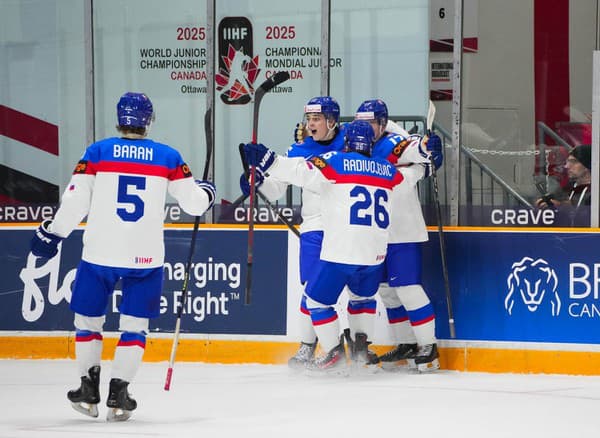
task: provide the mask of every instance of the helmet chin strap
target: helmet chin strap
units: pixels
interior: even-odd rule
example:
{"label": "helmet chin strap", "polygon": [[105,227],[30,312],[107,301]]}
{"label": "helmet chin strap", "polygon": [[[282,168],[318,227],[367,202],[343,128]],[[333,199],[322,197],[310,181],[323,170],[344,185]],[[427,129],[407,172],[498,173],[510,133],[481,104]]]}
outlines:
{"label": "helmet chin strap", "polygon": [[329,120],[326,121],[326,126],[328,130],[327,136],[326,136],[325,140],[329,140],[334,137],[335,133],[334,134],[335,129],[337,126],[337,122],[333,122],[333,124],[330,128]]}

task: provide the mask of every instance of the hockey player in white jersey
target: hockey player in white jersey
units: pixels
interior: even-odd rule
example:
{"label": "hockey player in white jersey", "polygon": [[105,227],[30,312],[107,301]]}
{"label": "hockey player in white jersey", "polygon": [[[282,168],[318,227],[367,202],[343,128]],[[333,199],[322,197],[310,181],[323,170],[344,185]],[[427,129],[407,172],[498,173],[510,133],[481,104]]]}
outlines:
{"label": "hockey player in white jersey", "polygon": [[[287,157],[299,157],[307,160],[330,151],[338,151],[344,148],[344,133],[339,126],[340,108],[336,100],[328,95],[311,98],[304,107],[304,119],[298,131],[304,131],[307,136],[299,135],[295,137],[296,142],[290,146],[286,154]],[[300,252],[299,257],[300,279],[304,289],[314,276],[314,265],[318,263],[323,235],[323,229],[321,221],[320,201],[319,194],[308,190],[302,190],[302,222],[300,226]],[[313,359],[317,343],[317,336],[313,327],[309,312],[306,306],[306,295],[303,294],[300,304],[300,346],[294,356],[289,359],[288,363],[291,368],[302,368]],[[289,184],[269,177],[262,177],[259,173],[257,186],[263,195],[271,201],[278,199],[284,195]],[[249,194],[250,190],[247,178],[243,173],[240,179],[240,187],[244,194]]]}
{"label": "hockey player in white jersey", "polygon": [[[312,368],[320,370],[330,370],[345,365],[346,360],[343,338],[338,338],[340,330],[337,312],[334,307],[344,287],[348,286],[352,293],[351,299],[363,302],[368,309],[376,303],[373,297],[378,289],[387,247],[392,192],[402,181],[402,176],[387,160],[370,157],[373,135],[373,130],[367,122],[355,121],[346,127],[346,152],[331,152],[308,160],[279,157],[262,145],[250,144],[244,146],[249,163],[256,166],[258,172],[320,194],[321,200],[320,206],[324,233],[319,263],[313,269],[317,270],[314,281],[308,283],[305,292],[307,296],[307,306],[320,343],[325,353],[313,361]],[[363,355],[365,360],[369,334],[373,331],[375,312],[373,306],[373,311],[364,314],[364,318],[351,327],[355,333],[361,332],[365,334]]]}
{"label": "hockey player in white jersey", "polygon": [[216,194],[213,184],[207,181],[195,181],[189,168],[177,150],[146,138],[154,113],[151,101],[145,94],[128,92],[122,96],[117,105],[117,113],[119,137],[111,137],[91,144],[77,165],[53,220],[44,221],[36,231],[31,243],[31,251],[36,257],[51,258],[57,254],[59,245],[87,215],[87,223],[83,236],[83,252],[74,283],[70,307],[74,313],[76,359],[82,386],[68,392],[67,396],[76,410],[92,417],[98,417],[100,370],[103,337],[102,333],[107,307],[117,281],[122,280],[122,297],[119,305],[121,334],[115,351],[107,401],[109,422],[126,420],[137,406],[127,389],[138,369],[144,352],[150,319],[159,316],[164,260],[163,214],[167,191],[189,215],[200,216],[213,205]]}
{"label": "hockey player in white jersey", "polygon": [[[390,228],[390,240],[386,260],[386,275],[379,292],[386,309],[387,318],[398,346],[378,358],[383,364],[394,363],[410,359],[420,371],[427,371],[439,368],[437,344],[435,333],[435,317],[432,304],[421,284],[421,244],[429,239],[417,191],[416,182],[429,174],[429,163],[416,163],[404,151],[411,144],[426,144],[427,152],[421,147],[423,156],[431,154],[437,168],[443,161],[441,140],[435,133],[429,137],[398,135],[385,130],[389,127],[387,106],[380,98],[363,102],[357,110],[355,119],[369,121],[375,130],[376,140],[372,155],[389,160],[412,184],[403,184],[394,193],[394,205],[403,207],[394,209],[393,219]],[[415,139],[422,140],[415,143]]]}

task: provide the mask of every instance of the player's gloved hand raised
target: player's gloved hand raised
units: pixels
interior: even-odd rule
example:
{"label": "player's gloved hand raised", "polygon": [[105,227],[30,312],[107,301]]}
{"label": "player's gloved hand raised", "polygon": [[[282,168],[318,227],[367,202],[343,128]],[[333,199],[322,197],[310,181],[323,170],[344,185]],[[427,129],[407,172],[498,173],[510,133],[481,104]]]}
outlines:
{"label": "player's gloved hand raised", "polygon": [[58,253],[58,245],[63,239],[63,238],[49,231],[49,227],[52,222],[51,220],[44,220],[36,230],[34,235],[30,243],[30,249],[34,256],[45,258],[52,258]]}
{"label": "player's gloved hand raised", "polygon": [[[244,172],[240,177],[240,188],[242,192],[245,196],[249,196],[250,194],[250,187],[249,176],[248,178]],[[256,172],[255,175],[256,180],[255,181],[255,187],[258,188],[264,181],[264,177],[260,172]]]}
{"label": "player's gloved hand raised", "polygon": [[431,134],[423,138],[422,142],[424,150],[429,153],[430,156],[433,161],[436,171],[442,165],[443,161],[443,147],[441,139],[437,134],[431,132]]}
{"label": "player's gloved hand raised", "polygon": [[300,144],[304,143],[304,139],[308,136],[308,132],[306,130],[305,125],[301,122],[296,124],[296,126],[294,130],[294,141],[299,144]]}
{"label": "player's gloved hand raised", "polygon": [[256,167],[257,172],[263,176],[274,163],[277,158],[275,152],[274,152],[261,144],[250,143],[243,145],[244,154],[245,154],[248,165]]}
{"label": "player's gloved hand raised", "polygon": [[205,180],[195,180],[196,184],[206,193],[209,199],[209,204],[208,209],[210,209],[214,204],[216,197],[216,189],[213,183],[209,181]]}

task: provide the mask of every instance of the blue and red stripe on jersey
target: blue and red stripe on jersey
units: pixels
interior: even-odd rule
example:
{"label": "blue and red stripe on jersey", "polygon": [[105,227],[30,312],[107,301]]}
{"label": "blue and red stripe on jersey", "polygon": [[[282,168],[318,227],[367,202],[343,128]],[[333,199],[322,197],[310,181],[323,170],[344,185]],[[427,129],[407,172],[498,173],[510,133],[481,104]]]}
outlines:
{"label": "blue and red stripe on jersey", "polygon": [[420,308],[410,311],[408,311],[409,318],[412,326],[416,326],[425,324],[431,321],[435,318],[433,307],[431,303],[429,303],[424,306]]}
{"label": "blue and red stripe on jersey", "polygon": [[132,332],[123,332],[121,335],[117,346],[138,346],[145,349],[146,341],[146,336],[140,333]]}
{"label": "blue and red stripe on jersey", "polygon": [[75,336],[76,343],[77,342],[89,342],[95,340],[103,341],[103,337],[101,333],[87,330],[77,330]]}
{"label": "blue and red stripe on jersey", "polygon": [[[357,153],[339,153],[332,156],[329,160],[325,160],[321,157],[315,157],[308,161],[317,167],[327,179],[333,181],[337,184],[343,183],[364,185],[378,187],[388,189],[392,189],[403,181],[403,176],[387,161],[370,159]],[[344,169],[345,164],[349,167],[355,167],[348,170]],[[354,166],[361,166],[365,170],[359,170]]]}
{"label": "blue and red stripe on jersey", "polygon": [[[82,159],[75,168],[74,173],[95,175],[99,172],[108,172],[156,176],[172,180],[192,177],[192,173],[177,151],[169,146],[146,139],[135,140],[114,137],[99,141],[89,146]],[[122,151],[127,150],[135,150],[136,148],[151,151],[147,154],[134,154],[128,155]],[[129,145],[130,149],[124,147]],[[121,151],[116,154],[116,150]]]}

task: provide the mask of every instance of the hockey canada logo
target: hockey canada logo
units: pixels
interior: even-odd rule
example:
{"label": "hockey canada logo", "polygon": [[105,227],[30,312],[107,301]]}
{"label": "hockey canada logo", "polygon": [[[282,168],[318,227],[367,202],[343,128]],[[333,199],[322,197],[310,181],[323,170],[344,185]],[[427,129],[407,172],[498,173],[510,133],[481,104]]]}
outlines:
{"label": "hockey canada logo", "polygon": [[512,315],[515,305],[524,304],[531,313],[535,312],[541,307],[545,300],[550,302],[551,306],[550,309],[552,316],[558,316],[561,308],[561,301],[557,291],[558,285],[557,275],[544,259],[539,258],[536,260],[530,257],[524,257],[520,262],[513,263],[511,272],[507,279],[508,292],[504,304],[505,308],[510,316]]}
{"label": "hockey canada logo", "polygon": [[218,28],[219,40],[219,72],[215,75],[216,89],[221,92],[220,97],[223,102],[230,105],[242,105],[250,102],[254,93],[254,84],[260,72],[258,56],[253,57],[252,25],[246,17],[225,17],[219,24]]}

